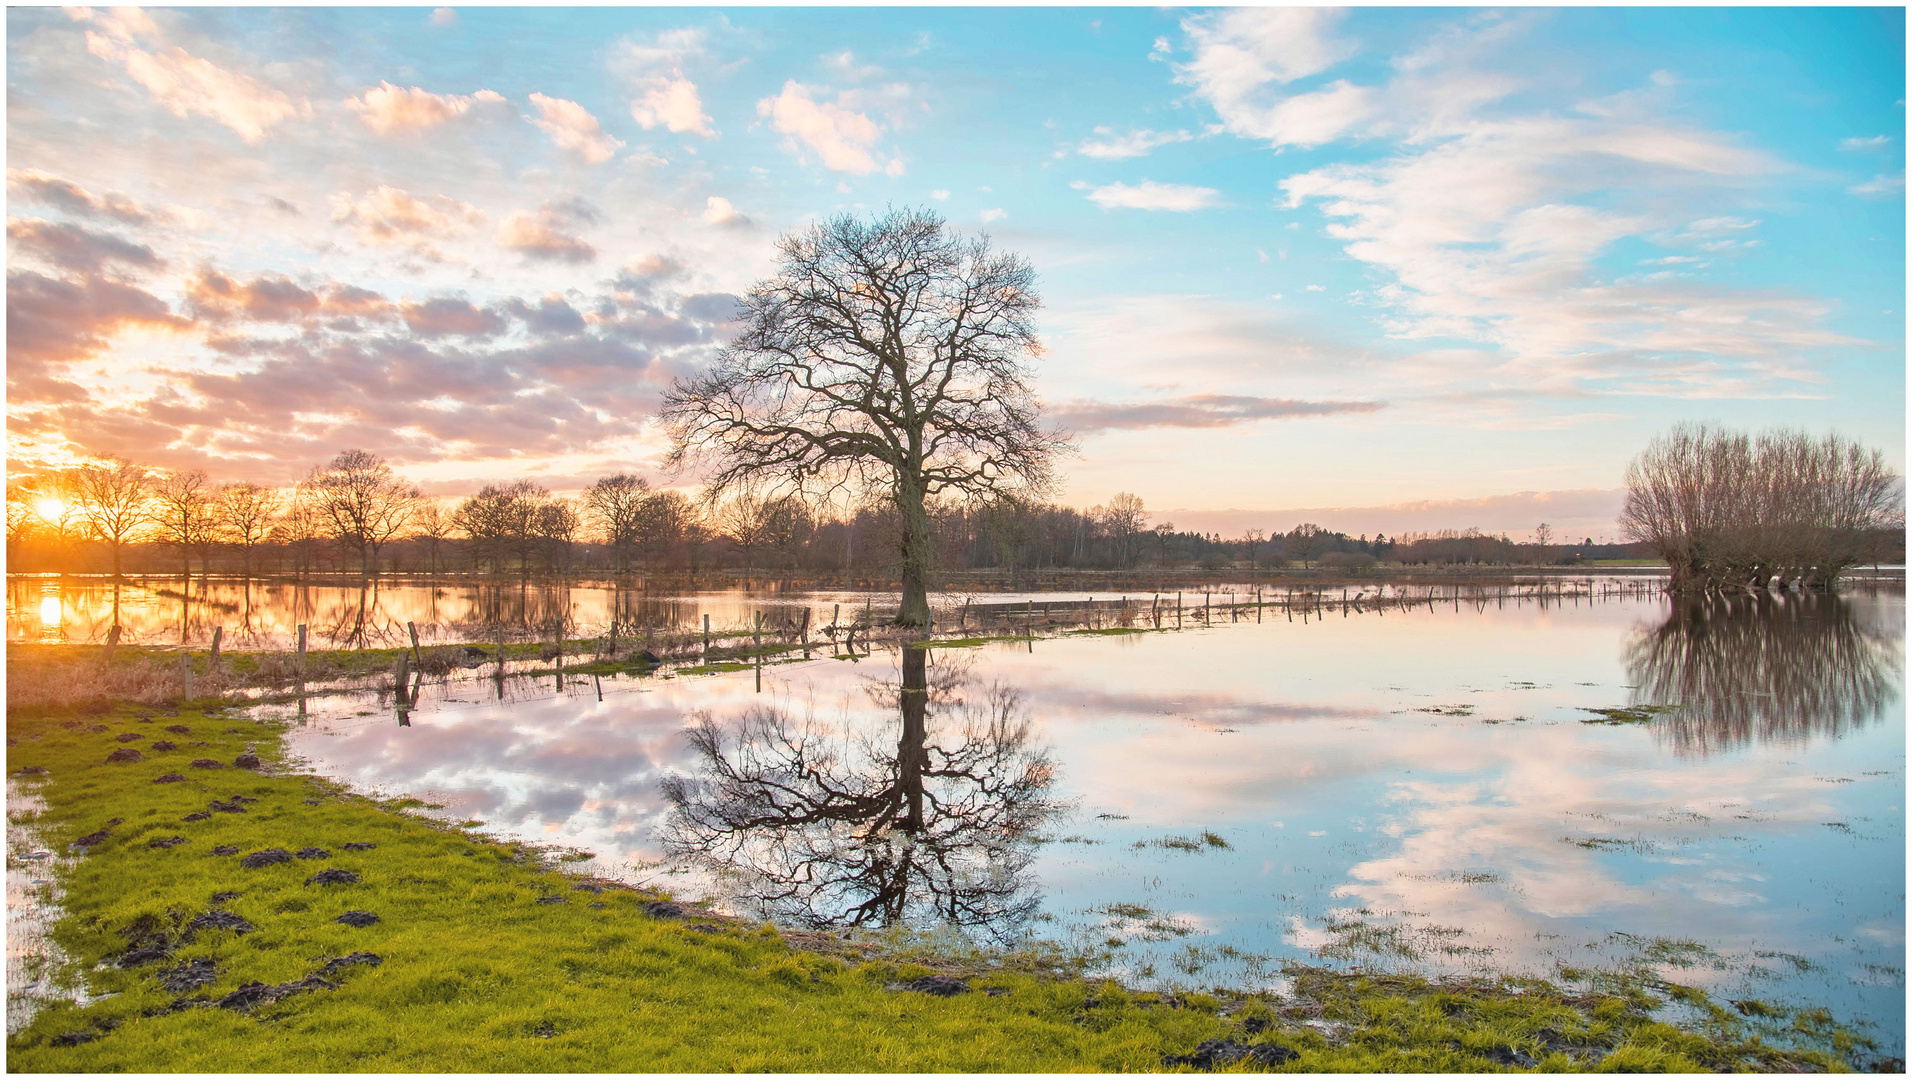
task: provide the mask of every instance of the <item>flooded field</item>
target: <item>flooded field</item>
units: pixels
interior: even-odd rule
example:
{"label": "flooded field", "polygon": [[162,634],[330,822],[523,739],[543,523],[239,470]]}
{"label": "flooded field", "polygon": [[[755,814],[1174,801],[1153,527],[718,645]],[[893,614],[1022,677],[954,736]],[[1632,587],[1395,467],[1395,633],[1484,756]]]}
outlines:
{"label": "flooded field", "polygon": [[578,848],[581,866],[804,926],[956,926],[981,941],[1049,940],[1099,955],[1100,968],[1141,985],[1271,985],[1283,959],[1440,972],[1503,971],[1562,977],[1623,963],[1727,997],[1814,1004],[1869,1026],[1886,1054],[1904,1054],[1904,591],[1898,586],[1839,597],[1763,596],[1678,604],[1646,593],[1602,592],[1572,603],[1523,599],[1240,611],[1177,631],[1088,630],[960,648],[894,649],[711,674],[494,679],[474,671],[431,686],[402,717],[376,692],[312,699],[290,745],[317,769],[368,791],[423,796],[475,830]]}
{"label": "flooded field", "polygon": [[[798,591],[767,587],[694,592],[650,591],[604,583],[485,582],[325,584],[277,579],[135,579],[116,588],[105,578],[14,576],[7,580],[7,639],[9,643],[102,644],[117,621],[121,643],[205,648],[220,629],[226,649],[284,650],[295,647],[298,626],[305,625],[313,648],[397,647],[409,642],[408,622],[427,644],[494,641],[501,630],[511,641],[547,636],[558,625],[571,637],[605,634],[615,624],[623,634],[701,629],[707,615],[715,632],[746,630],[760,616],[769,627],[795,627],[809,612],[810,626],[847,625],[894,612],[895,593],[850,590]],[[1145,611],[1174,626],[1178,601],[1184,626],[1212,617],[1235,618],[1234,605],[1249,605],[1258,594],[1271,601],[1317,606],[1354,598],[1367,604],[1453,600],[1454,585],[1378,584],[1321,590],[1305,582],[1257,586],[1217,582],[1180,593],[946,593],[933,596],[939,627],[976,626],[990,610],[996,622],[1045,617],[1051,607],[1120,604],[1126,597],[1139,620]],[[1529,579],[1518,585],[1462,584],[1461,592],[1495,598],[1542,592],[1558,602],[1647,588],[1652,578],[1607,576]]]}

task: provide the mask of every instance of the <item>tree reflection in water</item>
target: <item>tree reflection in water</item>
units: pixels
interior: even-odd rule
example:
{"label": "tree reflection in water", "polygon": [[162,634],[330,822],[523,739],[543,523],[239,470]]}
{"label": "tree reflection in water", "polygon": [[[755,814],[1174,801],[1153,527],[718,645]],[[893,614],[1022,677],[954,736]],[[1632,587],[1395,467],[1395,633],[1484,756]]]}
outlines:
{"label": "tree reflection in water", "polygon": [[1702,755],[1739,748],[1753,741],[1798,740],[1815,734],[1836,737],[1879,718],[1898,696],[1902,637],[1883,625],[1869,625],[1838,595],[1805,593],[1776,596],[1763,591],[1743,596],[1694,596],[1675,599],[1672,614],[1662,625],[1636,633],[1624,654],[1635,703],[1678,705],[1678,710],[1655,719],[1655,737],[1682,755]]}
{"label": "tree reflection in water", "polygon": [[726,725],[708,713],[696,714],[688,734],[697,760],[694,775],[667,777],[662,789],[672,808],[661,836],[668,856],[712,871],[730,898],[805,928],[942,923],[977,929],[1005,942],[1017,936],[1040,902],[1028,872],[1038,831],[1061,807],[1050,795],[1057,774],[1047,746],[1037,743],[1019,692],[1000,685],[980,686],[963,667],[945,661],[927,672],[924,649],[903,650],[901,683],[875,683],[870,692],[878,704],[901,718],[896,742],[872,731],[827,728],[773,705],[753,707]]}

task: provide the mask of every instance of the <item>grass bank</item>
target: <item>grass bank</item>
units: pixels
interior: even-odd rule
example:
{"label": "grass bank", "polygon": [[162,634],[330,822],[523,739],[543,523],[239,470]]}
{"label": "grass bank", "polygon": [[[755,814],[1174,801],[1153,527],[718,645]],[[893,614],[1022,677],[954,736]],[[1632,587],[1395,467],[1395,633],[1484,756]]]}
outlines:
{"label": "grass bank", "polygon": [[[377,802],[285,766],[280,728],[239,718],[216,704],[9,709],[9,776],[45,809],[10,812],[51,854],[38,863],[63,893],[53,937],[70,961],[48,978],[86,984],[91,1004],[53,1003],[7,1043],[12,1071],[1099,1071],[1205,1068],[1296,1071],[1793,1071],[1843,1068],[1838,1031],[1764,1005],[1746,1016],[1684,988],[1654,993],[1636,979],[1582,994],[1523,979],[1459,985],[1293,967],[1290,995],[1145,994],[1075,974],[1054,954],[934,955],[907,941],[799,933],[660,904],[667,898],[562,874],[561,859],[415,815],[416,800]],[[1655,1018],[1672,993],[1694,1005],[1701,1020],[1686,1031]],[[1783,1029],[1822,1039],[1823,1050],[1778,1050],[1769,1037]]]}

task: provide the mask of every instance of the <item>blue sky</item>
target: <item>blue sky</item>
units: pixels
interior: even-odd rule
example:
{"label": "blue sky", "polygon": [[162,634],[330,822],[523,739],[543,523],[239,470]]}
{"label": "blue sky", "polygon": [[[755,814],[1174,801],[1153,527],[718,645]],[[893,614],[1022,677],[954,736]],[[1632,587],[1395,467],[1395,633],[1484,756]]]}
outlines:
{"label": "blue sky", "polygon": [[9,9],[9,470],[112,452],[225,477],[288,480],[347,444],[371,448],[444,495],[524,474],[563,490],[620,467],[654,475],[662,444],[649,415],[669,378],[697,367],[723,336],[728,299],[771,270],[774,237],[829,213],[923,204],[1033,260],[1045,295],[1042,397],[1080,437],[1061,497],[1085,505],[1124,489],[1210,528],[1269,524],[1227,510],[1418,506],[1417,523],[1516,529],[1535,513],[1599,532],[1626,461],[1655,432],[1681,419],[1836,428],[1904,458],[1904,9],[193,9]]}

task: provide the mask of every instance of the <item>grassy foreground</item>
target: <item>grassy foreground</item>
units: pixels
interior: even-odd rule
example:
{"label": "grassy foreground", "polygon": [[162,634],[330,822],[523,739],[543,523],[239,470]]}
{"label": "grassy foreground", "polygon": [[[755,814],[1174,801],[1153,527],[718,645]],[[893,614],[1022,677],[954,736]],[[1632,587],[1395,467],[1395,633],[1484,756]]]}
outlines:
{"label": "grassy foreground", "polygon": [[[406,812],[416,801],[379,803],[282,768],[279,731],[201,704],[9,710],[9,774],[45,811],[8,810],[59,857],[47,865],[63,894],[54,937],[73,962],[52,977],[106,996],[86,1007],[52,1004],[7,1043],[11,1071],[1163,1071],[1174,1054],[1230,1071],[1794,1071],[1844,1068],[1834,1054],[1774,1049],[1734,1013],[1687,994],[1711,1018],[1690,1032],[1653,1019],[1663,1000],[1632,985],[1581,995],[1529,980],[1459,986],[1297,967],[1289,997],[1137,994],[1107,982],[1060,976],[1013,956],[958,965],[700,913],[651,914],[656,897],[567,876],[529,849],[486,840]],[[903,988],[937,969],[960,976],[969,990],[944,997]],[[266,849],[328,853],[245,869],[242,857]],[[364,928],[334,921],[349,910],[379,916]],[[325,885],[312,877],[348,870],[357,880]],[[250,747],[263,765],[257,772],[233,764]],[[108,763],[109,754],[129,748],[142,760]],[[140,948],[155,958],[121,967]],[[69,861],[69,844],[92,841]]]}

